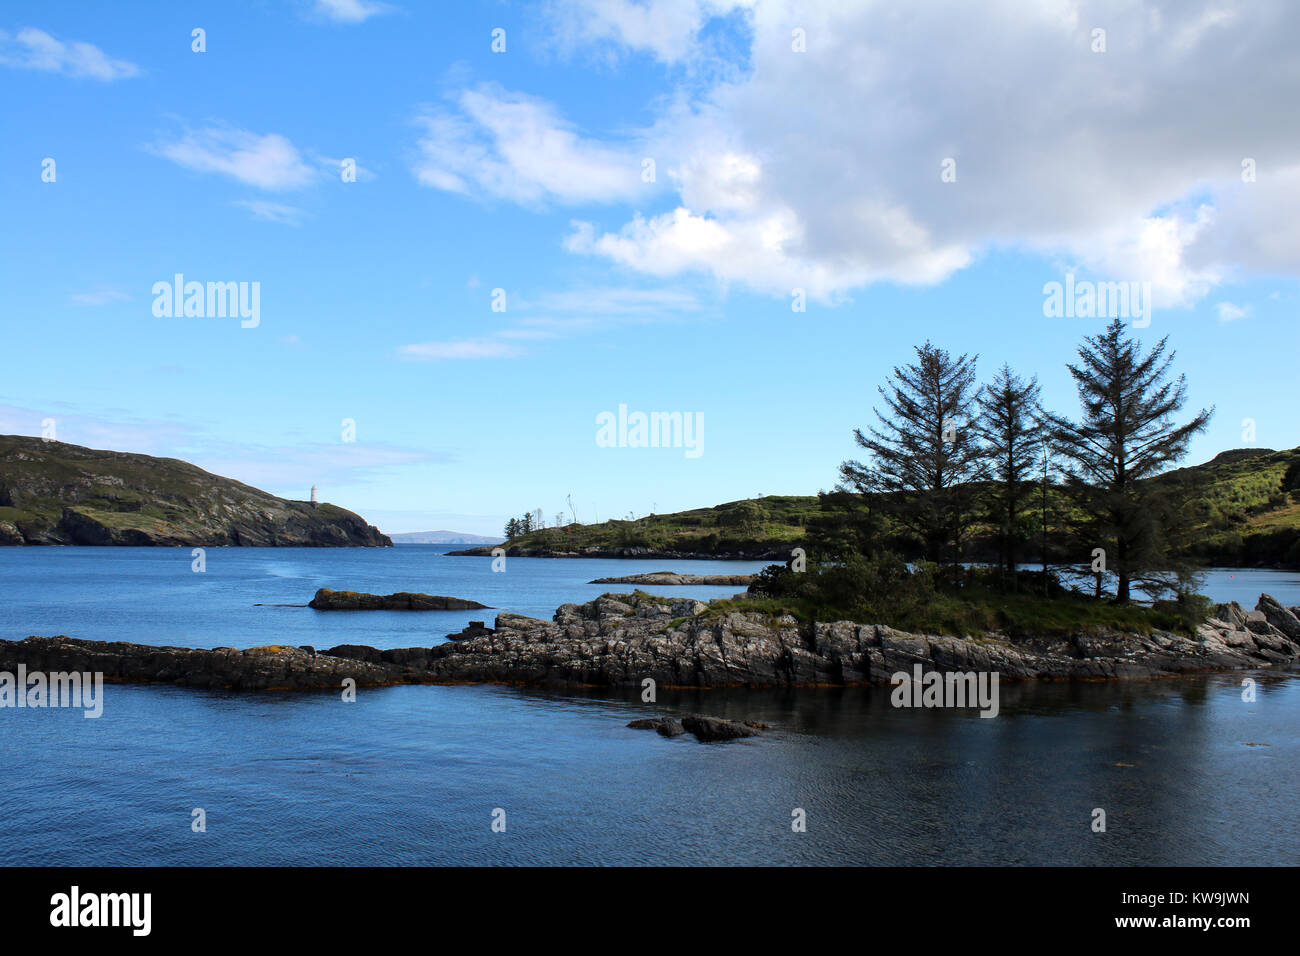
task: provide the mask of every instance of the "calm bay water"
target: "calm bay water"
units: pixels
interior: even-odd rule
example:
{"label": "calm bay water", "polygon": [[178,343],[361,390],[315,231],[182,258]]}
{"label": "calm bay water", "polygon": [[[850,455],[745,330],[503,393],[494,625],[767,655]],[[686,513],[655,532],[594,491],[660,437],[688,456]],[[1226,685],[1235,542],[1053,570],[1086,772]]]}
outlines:
{"label": "calm bay water", "polygon": [[[657,708],[629,696],[527,691],[497,687],[404,687],[362,690],[352,705],[332,693],[236,694],[149,686],[110,686],[98,721],[71,710],[0,710],[0,864],[378,864],[691,863],[1296,864],[1300,853],[1300,680],[1264,671],[1253,704],[1241,700],[1241,674],[1087,685],[1002,684],[1000,717],[980,720],[973,712],[895,710],[885,689],[661,694]],[[46,634],[191,646],[364,643],[384,647],[429,644],[497,611],[328,613],[252,604],[305,603],[319,586],[375,591],[414,590],[472,598],[500,609],[548,618],[558,603],[586,600],[614,587],[585,584],[594,577],[658,570],[733,573],[758,568],[758,563],[509,559],[507,573],[491,573],[489,558],[447,558],[437,546],[376,550],[209,549],[206,574],[191,573],[189,549],[0,548],[0,639]],[[710,745],[624,728],[628,719],[669,711],[765,720],[776,729],[760,738]],[[1266,571],[1214,571],[1205,590],[1215,599],[1253,605],[1261,590],[1300,605],[1300,575]],[[679,588],[673,594],[726,597],[738,588]],[[807,811],[808,832],[791,833],[791,809]],[[1094,807],[1107,810],[1107,833],[1090,832]],[[207,833],[191,833],[191,810],[207,813]],[[495,808],[506,810],[506,833],[489,828]]]}

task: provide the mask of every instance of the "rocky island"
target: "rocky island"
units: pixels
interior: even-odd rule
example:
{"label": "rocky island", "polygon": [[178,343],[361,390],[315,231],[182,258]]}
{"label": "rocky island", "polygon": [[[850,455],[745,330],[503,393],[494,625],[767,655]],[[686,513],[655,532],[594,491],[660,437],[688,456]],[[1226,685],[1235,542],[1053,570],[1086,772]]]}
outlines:
{"label": "rocky island", "polygon": [[405,610],[422,611],[491,609],[487,606],[471,600],[413,592],[398,592],[386,595],[381,595],[348,591],[337,591],[321,587],[307,606],[319,610]]}
{"label": "rocky island", "polygon": [[0,435],[0,545],[257,546],[322,547],[391,546],[391,540],[357,514],[330,504],[287,500],[176,459],[95,449],[38,438]]}
{"label": "rocky island", "polygon": [[750,574],[728,574],[706,575],[670,572],[651,572],[623,576],[598,578],[589,583],[596,584],[632,584],[652,586],[685,586],[698,585],[721,586],[748,586],[754,578]]}
{"label": "rocky island", "polygon": [[346,644],[319,652],[309,647],[272,646],[246,650],[223,648],[207,650],[89,641],[63,637],[30,637],[21,641],[0,641],[0,670],[101,671],[107,681],[168,683],[186,686],[246,690],[337,688],[349,677],[359,685],[487,683],[566,686],[637,687],[648,677],[664,688],[749,688],[845,686],[889,683],[892,674],[919,665],[928,672],[995,671],[1004,680],[1147,679],[1210,671],[1287,667],[1300,663],[1300,608],[1287,608],[1265,594],[1251,612],[1234,603],[1215,606],[1212,617],[1189,636],[1159,631],[1144,636],[1096,629],[1061,638],[1012,640],[995,633],[965,638],[900,632],[886,625],[845,622],[803,624],[790,617],[726,610],[727,606],[637,594],[606,594],[588,603],[562,605],[550,621],[501,612],[491,630],[481,626],[461,639],[423,647],[388,649]]}

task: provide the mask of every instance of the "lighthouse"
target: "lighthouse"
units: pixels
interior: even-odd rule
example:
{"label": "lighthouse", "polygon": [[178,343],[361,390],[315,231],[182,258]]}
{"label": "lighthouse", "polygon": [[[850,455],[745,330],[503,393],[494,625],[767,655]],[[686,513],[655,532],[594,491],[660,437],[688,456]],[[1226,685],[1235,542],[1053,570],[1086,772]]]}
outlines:
{"label": "lighthouse", "polygon": [[319,502],[318,499],[317,486],[313,485],[311,489],[310,498],[310,503],[313,508],[317,507]]}

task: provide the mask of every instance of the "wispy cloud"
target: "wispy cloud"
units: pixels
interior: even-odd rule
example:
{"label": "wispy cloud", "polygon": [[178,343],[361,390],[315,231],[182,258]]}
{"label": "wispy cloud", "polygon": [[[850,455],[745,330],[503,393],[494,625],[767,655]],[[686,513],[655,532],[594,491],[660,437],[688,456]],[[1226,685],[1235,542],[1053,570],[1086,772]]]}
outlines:
{"label": "wispy cloud", "polygon": [[70,299],[73,304],[81,306],[101,306],[121,301],[130,301],[131,295],[115,289],[101,289],[90,292],[71,294]]}
{"label": "wispy cloud", "polygon": [[153,150],[177,164],[201,173],[217,173],[258,188],[275,191],[300,188],[307,185],[319,175],[319,171],[306,161],[290,140],[280,134],[270,133],[261,136],[245,130],[212,125],[202,130],[188,132],[178,139],[156,145]]}
{"label": "wispy cloud", "polygon": [[64,402],[38,409],[0,403],[0,434],[41,436],[45,419],[54,419],[56,440],[87,447],[178,458],[190,462],[214,474],[239,480],[267,490],[300,487],[303,498],[313,482],[336,487],[380,480],[390,468],[411,465],[449,463],[456,457],[448,451],[411,448],[390,443],[358,441],[354,443],[307,441],[272,444],[231,440],[212,435],[205,426],[184,421],[142,417],[112,408],[92,415]]}
{"label": "wispy cloud", "polygon": [[517,346],[489,337],[473,340],[431,342],[403,345],[398,350],[399,356],[406,359],[420,361],[435,361],[469,359],[513,358],[520,354]]}
{"label": "wispy cloud", "polygon": [[617,287],[588,287],[556,293],[547,293],[532,301],[515,297],[511,311],[520,314],[510,324],[487,335],[472,340],[427,342],[400,346],[398,356],[406,360],[433,361],[464,359],[507,359],[525,356],[519,342],[561,339],[622,325],[679,321],[687,314],[701,312],[702,306],[694,296],[683,291]]}
{"label": "wispy cloud", "polygon": [[393,9],[389,4],[368,0],[315,0],[314,11],[318,14],[337,22],[352,23],[362,22],[373,16],[389,12]]}
{"label": "wispy cloud", "polygon": [[306,214],[299,208],[273,202],[261,200],[237,200],[232,204],[248,209],[256,219],[298,227]]}
{"label": "wispy cloud", "polygon": [[551,104],[536,98],[486,85],[459,93],[452,109],[429,109],[416,120],[427,133],[419,142],[420,152],[412,171],[423,186],[469,195],[484,195],[524,203],[558,202],[567,204],[627,200],[648,191],[648,185],[642,182],[641,151],[630,145],[611,145],[585,138],[559,115]]}
{"label": "wispy cloud", "polygon": [[1229,301],[1220,301],[1216,306],[1219,321],[1224,323],[1236,321],[1247,316],[1249,311],[1247,307],[1237,305]]}
{"label": "wispy cloud", "polygon": [[104,51],[92,44],[78,41],[62,42],[43,30],[25,27],[12,37],[4,31],[0,31],[0,64],[18,68],[53,72],[74,77],[85,77],[105,82],[136,76],[141,72],[136,65],[128,61],[110,57]]}

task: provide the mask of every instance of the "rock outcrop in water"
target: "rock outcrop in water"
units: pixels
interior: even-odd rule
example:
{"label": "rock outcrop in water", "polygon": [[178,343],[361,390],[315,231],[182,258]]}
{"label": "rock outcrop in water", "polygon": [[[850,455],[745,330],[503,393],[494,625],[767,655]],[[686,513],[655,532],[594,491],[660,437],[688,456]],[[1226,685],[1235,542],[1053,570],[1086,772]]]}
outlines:
{"label": "rock outcrop in water", "polygon": [[327,503],[287,500],[176,459],[96,449],[24,436],[0,436],[0,545],[250,546],[313,547],[390,546],[393,542],[357,514]]}
{"label": "rock outcrop in water", "polygon": [[1295,666],[1300,660],[1300,616],[1265,594],[1252,612],[1235,603],[1219,606],[1193,638],[1159,631],[1147,637],[1100,630],[1065,638],[1012,640],[992,634],[971,638],[910,634],[886,626],[845,622],[803,625],[788,617],[774,619],[752,612],[711,615],[703,602],[609,593],[585,604],[561,606],[551,621],[499,613],[495,628],[434,646],[386,650],[347,644],[316,652],[287,647],[199,650],[40,637],[0,642],[0,669],[101,671],[106,679],[242,689],[337,687],[349,676],[360,685],[404,683],[492,683],[637,687],[648,677],[662,687],[807,687],[888,683],[893,674],[920,664],[924,670],[997,672],[1003,679],[1143,679],[1206,671]]}
{"label": "rock outcrop in water", "polygon": [[490,609],[489,606],[473,601],[452,597],[412,592],[398,592],[386,595],[349,591],[338,591],[320,588],[307,606],[319,610],[407,610],[418,611]]}
{"label": "rock outcrop in water", "polygon": [[727,586],[749,586],[754,575],[744,574],[726,575],[728,574],[710,575],[684,574],[672,572],[652,572],[624,576],[599,578],[592,581],[591,584],[631,584],[653,586],[679,586],[702,585]]}
{"label": "rock outcrop in water", "polygon": [[679,718],[667,717],[642,718],[631,721],[626,726],[632,729],[655,729],[661,736],[674,737],[690,732],[701,742],[722,741],[755,736],[769,729],[768,724],[752,721],[743,721],[694,715],[690,715]]}

